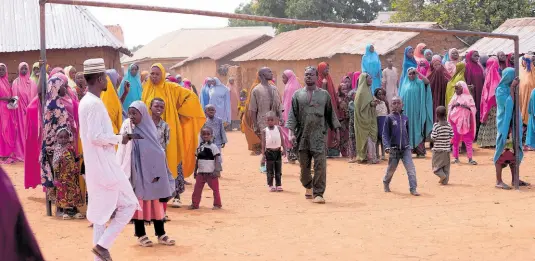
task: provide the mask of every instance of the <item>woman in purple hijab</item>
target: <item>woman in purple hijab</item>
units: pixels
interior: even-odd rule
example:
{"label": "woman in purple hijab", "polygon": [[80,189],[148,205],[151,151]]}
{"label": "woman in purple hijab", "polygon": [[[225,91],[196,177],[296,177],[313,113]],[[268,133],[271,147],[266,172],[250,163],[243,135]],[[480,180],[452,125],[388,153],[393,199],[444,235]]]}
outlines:
{"label": "woman in purple hijab", "polygon": [[34,237],[31,229],[27,221],[21,205],[13,185],[4,170],[0,167],[0,198],[2,199],[0,202],[0,234],[2,238],[0,241],[0,260],[21,261],[44,261],[37,242]]}

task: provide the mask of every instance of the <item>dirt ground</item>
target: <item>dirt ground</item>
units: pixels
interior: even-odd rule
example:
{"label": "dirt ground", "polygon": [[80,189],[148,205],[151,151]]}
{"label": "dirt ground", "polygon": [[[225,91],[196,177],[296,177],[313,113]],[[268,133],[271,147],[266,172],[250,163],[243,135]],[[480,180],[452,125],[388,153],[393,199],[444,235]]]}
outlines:
{"label": "dirt ground", "polygon": [[[211,211],[212,199],[211,190],[205,189],[200,210],[172,209],[167,212],[172,221],[166,224],[166,232],[178,242],[174,247],[156,246],[152,248],[137,247],[133,225],[128,225],[110,251],[115,261],[200,260],[228,261],[251,260],[484,260],[535,260],[535,223],[533,219],[535,189],[524,188],[519,191],[502,191],[494,188],[495,172],[491,159],[493,151],[476,149],[474,158],[479,162],[479,166],[469,166],[465,157],[462,165],[452,167],[451,185],[441,186],[437,184],[438,178],[432,173],[430,158],[415,159],[420,197],[409,196],[407,177],[401,164],[390,186],[394,193],[383,193],[381,179],[386,167],[386,162],[374,166],[349,164],[344,159],[332,159],[328,161],[326,205],[315,205],[304,198],[304,190],[299,181],[299,169],[297,165],[283,165],[283,185],[285,192],[271,194],[266,187],[265,176],[258,172],[258,158],[247,153],[245,138],[241,133],[233,132],[229,136],[229,144],[224,150],[224,172],[220,182],[224,210]],[[92,234],[87,221],[65,221],[46,216],[43,190],[23,190],[23,164],[3,166],[10,174],[36,237],[47,260],[91,260]],[[535,179],[532,175],[535,157],[533,152],[527,154],[521,168],[521,178],[535,184]],[[183,196],[183,202],[189,205],[193,187],[189,186]],[[510,175],[508,169],[503,177],[510,182]],[[148,235],[153,236],[153,227],[148,227]]]}

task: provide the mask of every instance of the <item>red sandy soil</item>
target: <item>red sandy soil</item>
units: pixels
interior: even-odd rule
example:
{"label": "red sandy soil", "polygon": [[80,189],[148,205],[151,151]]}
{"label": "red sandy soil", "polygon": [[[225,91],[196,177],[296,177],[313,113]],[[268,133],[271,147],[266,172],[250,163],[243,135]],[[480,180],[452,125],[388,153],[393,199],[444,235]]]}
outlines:
{"label": "red sandy soil", "polygon": [[[220,182],[224,209],[219,211],[211,211],[212,195],[207,187],[204,192],[200,210],[170,209],[168,214],[173,221],[166,223],[166,232],[177,241],[177,246],[171,247],[157,245],[151,248],[142,248],[136,244],[133,225],[128,225],[110,251],[115,261],[200,260],[228,261],[251,260],[475,260],[535,260],[535,224],[533,217],[535,189],[523,188],[519,191],[505,191],[494,188],[495,172],[491,159],[493,150],[476,149],[474,158],[479,162],[478,166],[467,165],[467,158],[461,158],[462,165],[452,166],[451,185],[441,186],[437,184],[438,178],[432,173],[430,157],[423,159],[415,159],[420,197],[409,196],[407,177],[401,163],[391,185],[392,193],[384,194],[381,180],[386,167],[386,162],[374,166],[349,164],[343,159],[329,159],[325,205],[316,205],[304,198],[304,190],[299,183],[299,166],[284,164],[283,169],[283,184],[285,191],[281,193],[268,193],[265,176],[259,173],[258,166],[259,158],[249,155],[244,137],[241,133],[233,132],[228,134],[230,142],[224,150],[224,172]],[[88,221],[65,221],[46,216],[42,189],[23,190],[23,164],[2,166],[9,172],[41,248],[47,260],[91,260],[92,234]],[[532,174],[535,160],[535,152],[527,153],[521,168],[521,178],[535,184]],[[184,204],[190,204],[192,187],[188,186],[186,192],[182,195]],[[505,180],[510,182],[510,174],[507,169],[504,173]],[[147,227],[148,236],[153,236],[153,227]]]}

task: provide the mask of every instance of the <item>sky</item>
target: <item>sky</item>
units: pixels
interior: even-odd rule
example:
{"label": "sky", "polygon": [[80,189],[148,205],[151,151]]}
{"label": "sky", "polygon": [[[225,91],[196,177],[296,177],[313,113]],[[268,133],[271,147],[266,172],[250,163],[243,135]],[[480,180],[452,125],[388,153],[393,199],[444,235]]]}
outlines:
{"label": "sky", "polygon": [[[177,30],[183,28],[214,28],[227,26],[228,19],[202,16],[154,12],[106,8],[94,7],[88,7],[91,13],[104,25],[115,25],[119,24],[122,27],[125,39],[125,44],[130,48],[136,45],[142,44],[146,44],[155,38],[165,33]],[[118,3],[135,4],[170,7],[204,10],[224,12],[228,12],[232,13],[239,4],[248,1],[244,0],[146,0],[100,0],[102,1]]]}

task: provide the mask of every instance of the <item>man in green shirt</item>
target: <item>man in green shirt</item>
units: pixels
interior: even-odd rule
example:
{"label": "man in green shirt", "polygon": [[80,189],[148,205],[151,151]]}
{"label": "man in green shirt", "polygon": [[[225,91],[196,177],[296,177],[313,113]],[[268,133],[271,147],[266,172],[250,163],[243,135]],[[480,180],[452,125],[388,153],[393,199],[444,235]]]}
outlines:
{"label": "man in green shirt", "polygon": [[[302,184],[306,189],[305,195],[308,200],[313,198],[313,202],[321,204],[325,203],[323,196],[326,186],[326,143],[327,127],[336,131],[335,143],[338,143],[340,139],[339,130],[341,126],[333,109],[330,96],[328,92],[316,86],[318,75],[317,69],[313,67],[307,67],[305,71],[305,79],[306,87],[299,90],[295,93],[292,99],[292,106],[288,116],[286,126],[290,131],[290,136],[297,142],[301,172],[300,179]],[[311,163],[313,158],[314,160],[314,177],[312,177],[311,170]]]}

